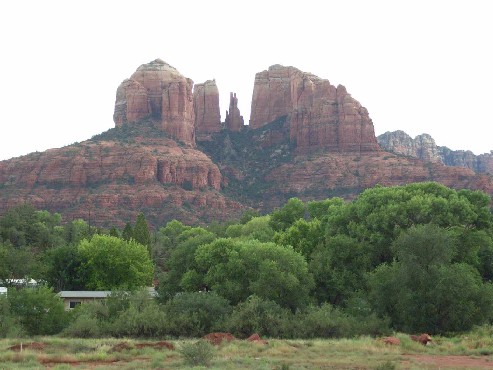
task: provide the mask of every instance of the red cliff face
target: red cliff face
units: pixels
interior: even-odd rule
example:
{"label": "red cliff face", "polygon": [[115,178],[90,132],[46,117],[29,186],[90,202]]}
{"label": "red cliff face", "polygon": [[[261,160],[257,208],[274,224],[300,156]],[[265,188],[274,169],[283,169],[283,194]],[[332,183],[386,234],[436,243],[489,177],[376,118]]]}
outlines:
{"label": "red cliff face", "polygon": [[244,126],[244,120],[242,115],[241,117],[240,111],[238,107],[238,100],[235,93],[230,93],[230,98],[229,111],[226,111],[226,116],[225,123],[226,129],[231,130],[229,131],[237,132],[242,130]]}
{"label": "red cliff face", "polygon": [[195,126],[198,139],[209,134],[221,131],[221,122],[219,104],[219,92],[215,80],[209,80],[204,83],[195,85],[193,92],[193,99],[195,115]]}
{"label": "red cliff face", "polygon": [[191,146],[195,146],[195,119],[192,94],[193,81],[181,75],[176,69],[160,59],[156,59],[150,63],[141,65],[131,77],[123,82],[118,89],[115,107],[114,119],[116,126],[137,121],[141,118],[150,115],[160,128],[173,138]]}
{"label": "red cliff face", "polygon": [[255,78],[250,123],[250,128],[258,128],[282,116],[287,116],[290,123],[290,140],[295,144],[297,153],[307,153],[320,151],[341,152],[365,152],[378,151],[379,147],[375,136],[372,122],[366,109],[349,95],[344,87],[340,85],[336,88],[327,80],[321,79],[313,74],[302,72],[296,68],[273,65],[268,70],[258,73]]}
{"label": "red cliff face", "polygon": [[67,221],[75,217],[91,218],[97,225],[118,225],[131,220],[142,210],[161,225],[167,220],[177,218],[187,222],[199,222],[210,218],[219,220],[240,214],[244,207],[220,194],[222,176],[217,166],[203,153],[191,148],[180,147],[175,141],[168,139],[147,139],[141,138],[132,143],[126,143],[111,141],[90,141],[58,149],[54,149],[0,162],[0,182],[3,186],[0,196],[0,213],[11,206],[28,201],[38,208],[61,212]]}

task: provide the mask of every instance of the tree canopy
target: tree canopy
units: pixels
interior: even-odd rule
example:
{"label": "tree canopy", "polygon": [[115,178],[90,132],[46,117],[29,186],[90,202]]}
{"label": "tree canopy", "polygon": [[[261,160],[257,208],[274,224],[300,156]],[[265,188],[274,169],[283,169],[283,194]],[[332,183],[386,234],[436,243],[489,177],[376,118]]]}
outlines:
{"label": "tree canopy", "polygon": [[86,271],[87,277],[87,288],[95,290],[109,290],[122,288],[131,289],[150,285],[153,277],[153,265],[146,247],[133,240],[127,241],[115,237],[103,235],[94,235],[90,240],[84,239],[79,245],[78,250],[83,260],[82,266]]}

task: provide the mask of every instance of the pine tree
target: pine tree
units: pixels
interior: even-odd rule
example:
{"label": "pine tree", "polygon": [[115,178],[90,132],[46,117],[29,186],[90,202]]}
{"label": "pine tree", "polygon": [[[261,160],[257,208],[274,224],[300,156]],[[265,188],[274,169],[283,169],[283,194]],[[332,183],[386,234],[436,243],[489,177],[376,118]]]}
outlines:
{"label": "pine tree", "polygon": [[133,232],[133,238],[139,243],[145,246],[146,246],[150,253],[151,243],[151,238],[149,228],[147,222],[143,213],[140,213],[137,217],[135,226]]}
{"label": "pine tree", "polygon": [[131,224],[129,223],[127,223],[124,228],[122,232],[122,238],[127,241],[128,241],[133,238],[134,238],[134,232]]}

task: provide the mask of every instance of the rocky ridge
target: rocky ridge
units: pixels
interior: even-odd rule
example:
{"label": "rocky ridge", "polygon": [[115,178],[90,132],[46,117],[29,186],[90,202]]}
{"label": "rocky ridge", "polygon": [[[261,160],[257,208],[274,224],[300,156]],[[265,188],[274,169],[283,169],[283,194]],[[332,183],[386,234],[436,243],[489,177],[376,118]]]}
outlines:
{"label": "rocky ridge", "polygon": [[397,154],[420,159],[426,161],[437,162],[449,166],[463,167],[468,168],[477,173],[484,173],[493,174],[493,152],[476,155],[471,151],[461,150],[452,150],[443,146],[437,146],[434,139],[429,134],[421,134],[413,138],[403,131],[399,130],[392,132],[387,132],[377,137],[379,144],[385,150]]}
{"label": "rocky ridge", "polygon": [[245,127],[239,111],[236,94],[230,94],[230,104],[225,123],[220,122],[217,86],[214,80],[195,85],[164,61],[158,59],[139,67],[131,77],[123,81],[117,89],[114,116],[115,127],[84,142],[0,162],[0,213],[12,206],[27,201],[40,208],[63,213],[66,220],[81,217],[96,225],[106,226],[121,225],[133,220],[139,212],[144,212],[148,220],[157,227],[174,218],[189,224],[228,220],[237,217],[249,207],[268,213],[294,196],[303,200],[324,199],[331,196],[353,197],[366,188],[376,185],[397,185],[420,181],[436,181],[452,187],[478,189],[493,195],[493,176],[475,173],[471,168],[449,167],[436,158],[432,139],[426,136],[417,141],[389,139],[402,153],[397,154],[381,150],[374,133],[373,124],[366,109],[348,94],[343,86],[334,87],[327,81],[292,67],[274,66],[257,74],[254,87],[250,125]]}

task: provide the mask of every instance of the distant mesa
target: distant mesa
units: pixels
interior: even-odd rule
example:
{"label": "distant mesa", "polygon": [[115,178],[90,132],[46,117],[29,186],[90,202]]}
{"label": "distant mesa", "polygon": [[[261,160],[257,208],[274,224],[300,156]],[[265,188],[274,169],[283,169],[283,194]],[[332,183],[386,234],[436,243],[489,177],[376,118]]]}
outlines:
{"label": "distant mesa", "polygon": [[393,153],[432,162],[441,163],[448,166],[463,167],[470,169],[477,173],[484,173],[493,174],[493,152],[476,155],[472,152],[467,150],[452,150],[443,146],[437,146],[434,139],[429,134],[421,134],[413,138],[403,131],[399,130],[392,132],[387,132],[377,137],[378,141],[382,149]]}

